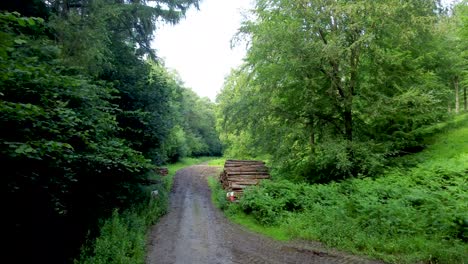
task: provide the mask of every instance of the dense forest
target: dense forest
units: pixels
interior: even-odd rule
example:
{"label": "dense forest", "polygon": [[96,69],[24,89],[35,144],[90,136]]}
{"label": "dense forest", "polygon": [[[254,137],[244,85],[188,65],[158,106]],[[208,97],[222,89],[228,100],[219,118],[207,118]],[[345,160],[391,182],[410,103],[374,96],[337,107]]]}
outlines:
{"label": "dense forest", "polygon": [[449,10],[437,1],[315,1],[257,0],[251,19],[244,22],[236,37],[236,41],[248,43],[248,51],[244,65],[233,71],[227,79],[223,91],[218,97],[218,125],[229,156],[256,157],[262,156],[272,162],[274,166],[288,172],[299,180],[311,182],[326,182],[350,177],[371,175],[381,170],[388,159],[423,149],[423,131],[426,126],[445,120],[449,114],[467,111],[466,93],[468,62],[468,9],[466,0]]}
{"label": "dense forest", "polygon": [[233,220],[254,230],[279,239],[302,239],[320,241],[331,247],[369,256],[391,263],[466,263],[468,259],[468,154],[467,92],[468,80],[468,1],[457,1],[450,8],[435,0],[340,1],[257,0],[249,17],[242,25],[233,41],[248,47],[244,63],[227,77],[224,88],[217,98],[217,123],[221,139],[225,145],[225,158],[264,159],[272,169],[272,180],[246,189],[236,204],[227,204],[218,188],[214,187],[219,207]]}
{"label": "dense forest", "polygon": [[201,98],[183,84],[177,74],[167,70],[150,46],[158,23],[177,23],[189,7],[199,5],[195,0],[173,1],[72,0],[60,1],[23,0],[19,1],[2,1],[0,5],[0,98],[1,151],[4,225],[7,256],[15,257],[15,262],[60,263],[76,254],[87,236],[93,236],[99,220],[110,216],[115,208],[127,208],[146,198],[141,185],[147,180],[148,174],[155,166],[176,161],[183,157],[221,155],[221,144],[215,130],[215,105],[208,98]]}
{"label": "dense forest", "polygon": [[[148,182],[155,183],[154,168],[186,157],[223,156],[228,158],[265,160],[272,171],[272,181],[247,190],[240,203],[225,206],[231,215],[252,215],[258,225],[283,227],[296,237],[317,240],[355,252],[363,252],[388,261],[461,262],[466,260],[468,229],[466,178],[468,171],[466,116],[459,118],[468,108],[468,0],[461,0],[449,8],[437,0],[378,1],[316,0],[258,0],[232,41],[248,48],[243,64],[230,73],[215,103],[200,97],[182,82],[177,73],[167,69],[151,45],[159,25],[163,23],[178,24],[189,8],[199,8],[199,0],[21,0],[0,2],[0,134],[3,199],[5,257],[15,263],[77,263],[83,245],[109,230],[99,231],[106,219],[116,219],[117,214],[149,202]],[[460,129],[446,134],[447,139],[431,138],[448,127]],[[104,263],[136,263],[131,261],[110,261]],[[83,263],[101,263],[93,260],[83,258]]]}

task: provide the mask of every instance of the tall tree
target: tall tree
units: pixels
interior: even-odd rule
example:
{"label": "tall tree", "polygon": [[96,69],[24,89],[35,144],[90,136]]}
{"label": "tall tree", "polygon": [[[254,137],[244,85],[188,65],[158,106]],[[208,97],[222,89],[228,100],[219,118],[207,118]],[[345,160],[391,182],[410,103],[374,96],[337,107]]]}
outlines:
{"label": "tall tree", "polygon": [[468,65],[467,63],[466,52],[467,46],[464,40],[467,36],[463,36],[463,28],[467,26],[463,26],[463,8],[466,8],[466,3],[460,3],[455,6],[451,12],[442,17],[442,18],[435,28],[436,38],[433,45],[434,49],[433,55],[435,59],[436,67],[434,70],[451,89],[447,97],[447,102],[449,110],[459,114],[460,110],[461,96],[463,96],[461,89],[464,85],[463,84]]}
{"label": "tall tree", "polygon": [[[254,12],[255,20],[245,22],[239,35],[248,39],[250,45],[242,75],[247,75],[246,81],[234,83],[245,86],[237,96],[250,103],[250,113],[259,114],[260,108],[268,110],[256,123],[249,119],[237,127],[252,131],[263,126],[258,136],[268,138],[277,137],[281,139],[290,138],[298,147],[297,154],[291,154],[293,161],[302,160],[301,164],[314,164],[327,170],[332,169],[337,178],[369,172],[361,159],[379,159],[374,153],[387,153],[417,144],[413,130],[440,117],[438,103],[443,85],[424,65],[433,35],[431,29],[438,18],[439,11],[437,1],[387,1],[383,2],[369,1],[318,1],[258,0]],[[380,150],[366,151],[365,144],[371,146],[381,141],[386,143]],[[257,141],[263,150],[269,150],[267,140]],[[220,102],[227,107],[235,107],[236,103]],[[235,111],[224,111],[230,120]],[[294,132],[283,125],[294,123]],[[341,142],[334,148],[330,147],[331,142]]]}
{"label": "tall tree", "polygon": [[115,115],[119,108],[110,102],[117,92],[109,84],[81,75],[76,68],[64,67],[58,58],[61,49],[43,34],[46,28],[42,19],[20,17],[18,13],[6,13],[0,15],[2,42],[0,48],[0,65],[2,69],[0,80],[0,94],[2,98],[0,105],[0,126],[10,128],[0,133],[1,158],[6,174],[2,179],[3,192],[8,198],[4,208],[9,217],[6,225],[8,230],[6,237],[10,241],[8,255],[23,254],[24,249],[31,253],[24,258],[13,261],[30,262],[34,260],[61,263],[77,251],[87,231],[96,225],[98,218],[106,215],[114,207],[127,206],[138,197],[138,182],[152,166],[141,153],[131,149],[125,141],[117,137],[118,126]]}
{"label": "tall tree", "polygon": [[455,66],[462,68],[460,85],[463,87],[463,108],[465,112],[468,111],[467,91],[468,81],[468,45],[466,40],[468,39],[468,1],[464,0],[455,6],[454,11],[455,23],[456,25],[455,30],[457,37],[457,45],[460,57],[461,63]]}
{"label": "tall tree", "polygon": [[[32,4],[27,7],[2,3],[0,7],[0,68],[0,124],[10,128],[0,134],[1,160],[7,175],[2,178],[3,193],[7,196],[4,213],[8,215],[6,240],[10,241],[7,256],[21,256],[25,249],[31,253],[22,260],[17,258],[14,262],[29,262],[66,263],[77,253],[88,232],[94,236],[100,218],[108,216],[115,208],[124,209],[145,199],[140,183],[146,179],[148,170],[154,167],[154,162],[161,162],[158,157],[174,123],[170,116],[170,105],[176,100],[168,78],[149,63],[147,58],[156,57],[149,45],[158,22],[176,23],[191,4],[197,6],[198,1],[166,1],[59,0],[55,1],[21,1]],[[25,14],[41,16],[45,19],[24,17],[18,12],[4,14],[4,10],[21,12]]]}

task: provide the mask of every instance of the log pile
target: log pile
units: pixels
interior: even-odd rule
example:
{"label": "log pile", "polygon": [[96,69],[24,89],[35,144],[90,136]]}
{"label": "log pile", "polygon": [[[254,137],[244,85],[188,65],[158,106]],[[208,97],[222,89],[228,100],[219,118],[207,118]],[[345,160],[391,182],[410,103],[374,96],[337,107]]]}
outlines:
{"label": "log pile", "polygon": [[224,169],[220,175],[220,181],[223,188],[229,192],[235,192],[236,196],[240,196],[245,188],[249,186],[256,185],[262,180],[271,178],[269,174],[268,169],[263,161],[245,160],[227,160],[224,165]]}

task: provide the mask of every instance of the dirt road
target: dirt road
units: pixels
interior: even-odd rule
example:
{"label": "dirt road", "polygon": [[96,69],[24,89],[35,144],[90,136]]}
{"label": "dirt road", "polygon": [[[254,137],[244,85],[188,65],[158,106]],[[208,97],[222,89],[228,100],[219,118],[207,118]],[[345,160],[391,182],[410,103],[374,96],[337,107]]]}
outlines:
{"label": "dirt road", "polygon": [[377,263],[341,253],[326,250],[318,244],[306,242],[279,242],[251,232],[237,225],[230,222],[223,216],[222,212],[213,206],[210,199],[210,190],[206,182],[207,177],[219,173],[219,168],[201,165],[197,165],[178,171],[174,180],[174,186],[170,199],[170,211],[153,228],[149,237],[147,264],[163,264],[174,263],[181,264],[200,263],[207,264],[218,263],[222,264],[239,263],[263,263],[267,264],[304,263]]}

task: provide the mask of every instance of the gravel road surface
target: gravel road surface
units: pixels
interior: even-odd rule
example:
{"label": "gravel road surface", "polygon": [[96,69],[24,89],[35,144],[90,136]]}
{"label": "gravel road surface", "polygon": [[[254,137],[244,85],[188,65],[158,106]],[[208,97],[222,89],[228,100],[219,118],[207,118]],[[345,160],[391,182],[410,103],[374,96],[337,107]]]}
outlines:
{"label": "gravel road surface", "polygon": [[148,242],[147,264],[184,264],[197,263],[204,264],[257,263],[274,264],[297,263],[322,263],[326,264],[343,263],[382,263],[376,261],[372,261],[340,252],[326,249],[318,243],[300,241],[286,242],[280,242],[249,231],[242,227],[227,220],[219,209],[214,207],[210,199],[210,190],[207,184],[207,177],[219,174],[220,167],[197,165],[178,171],[175,176],[173,189],[171,193],[169,213],[162,218],[152,229]]}

